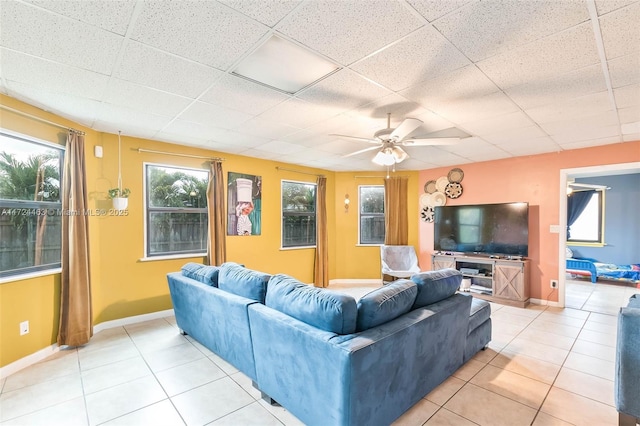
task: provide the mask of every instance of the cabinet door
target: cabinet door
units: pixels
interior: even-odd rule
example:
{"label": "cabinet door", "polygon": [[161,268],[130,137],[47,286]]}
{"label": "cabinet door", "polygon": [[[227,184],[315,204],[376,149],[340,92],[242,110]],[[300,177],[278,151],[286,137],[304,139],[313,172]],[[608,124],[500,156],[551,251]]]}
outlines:
{"label": "cabinet door", "polygon": [[496,263],[494,270],[494,291],[493,296],[512,300],[517,300],[522,301],[528,299],[528,292],[525,286],[525,270],[523,264],[506,264]]}
{"label": "cabinet door", "polygon": [[438,270],[447,268],[451,268],[455,269],[456,265],[455,264],[455,259],[453,258],[449,258],[433,257],[432,266],[433,264],[433,270]]}

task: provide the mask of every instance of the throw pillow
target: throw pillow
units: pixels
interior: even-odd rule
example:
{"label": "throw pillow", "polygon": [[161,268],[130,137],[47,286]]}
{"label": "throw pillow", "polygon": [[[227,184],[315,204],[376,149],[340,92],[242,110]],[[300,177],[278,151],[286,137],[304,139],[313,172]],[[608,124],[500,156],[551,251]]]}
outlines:
{"label": "throw pillow", "polygon": [[362,331],[390,321],[404,314],[410,310],[416,298],[418,290],[416,284],[409,280],[402,279],[370,292],[361,298],[357,304],[357,314],[356,331]]}
{"label": "throw pillow", "polygon": [[264,303],[266,294],[267,286],[270,276],[269,274],[248,269],[234,262],[226,262],[221,265],[218,280],[218,286],[221,290],[260,302]]}
{"label": "throw pillow", "polygon": [[413,275],[410,279],[418,286],[418,293],[412,309],[414,309],[438,302],[449,297],[455,293],[460,286],[462,278],[462,274],[454,269],[448,268],[435,271],[428,271]]}
{"label": "throw pillow", "polygon": [[196,280],[210,286],[217,287],[218,285],[218,279],[219,267],[215,266],[209,266],[196,263],[190,262],[181,267],[182,275]]}

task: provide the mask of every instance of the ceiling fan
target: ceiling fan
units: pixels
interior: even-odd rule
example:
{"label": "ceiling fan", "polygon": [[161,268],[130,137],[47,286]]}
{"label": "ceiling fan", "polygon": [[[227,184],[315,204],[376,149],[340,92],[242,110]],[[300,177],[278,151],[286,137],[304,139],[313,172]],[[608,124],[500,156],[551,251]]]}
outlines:
{"label": "ceiling fan", "polygon": [[336,134],[330,134],[333,136],[371,143],[377,145],[372,147],[366,148],[346,155],[343,157],[350,157],[365,152],[378,149],[379,150],[372,160],[375,164],[386,166],[394,165],[403,161],[410,156],[400,147],[444,145],[451,145],[456,144],[460,141],[460,137],[436,137],[408,138],[408,135],[422,124],[421,120],[413,118],[406,118],[397,128],[390,128],[391,113],[387,113],[387,128],[379,130],[375,132],[373,138],[366,138]]}

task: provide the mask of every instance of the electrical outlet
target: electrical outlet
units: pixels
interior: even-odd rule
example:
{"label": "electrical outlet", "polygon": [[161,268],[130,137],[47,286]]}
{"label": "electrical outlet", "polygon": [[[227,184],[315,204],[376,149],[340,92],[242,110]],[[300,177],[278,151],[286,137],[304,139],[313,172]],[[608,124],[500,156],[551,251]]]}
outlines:
{"label": "electrical outlet", "polygon": [[29,321],[24,321],[20,323],[20,335],[25,335],[29,333]]}
{"label": "electrical outlet", "polygon": [[553,290],[554,289],[558,288],[558,280],[550,280],[550,286]]}

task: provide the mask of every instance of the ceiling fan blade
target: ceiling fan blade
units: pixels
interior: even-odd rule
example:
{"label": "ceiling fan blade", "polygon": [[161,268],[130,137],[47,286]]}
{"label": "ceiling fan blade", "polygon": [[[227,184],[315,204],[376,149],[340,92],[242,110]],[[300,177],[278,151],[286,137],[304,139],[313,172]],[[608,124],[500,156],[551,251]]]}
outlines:
{"label": "ceiling fan blade", "polygon": [[349,154],[343,155],[343,158],[349,157],[363,153],[369,151],[376,149],[380,149],[380,146],[374,146],[376,147],[371,147],[360,150]]}
{"label": "ceiling fan blade", "polygon": [[391,133],[390,138],[399,141],[407,136],[422,124],[422,121],[417,119],[411,118],[407,118]]}
{"label": "ceiling fan blade", "polygon": [[460,138],[453,137],[451,138],[433,138],[415,139],[411,139],[400,142],[400,145],[409,147],[414,146],[424,146],[447,145],[454,145],[460,143]]}
{"label": "ceiling fan blade", "polygon": [[329,136],[355,140],[364,142],[373,143],[379,144],[380,142],[376,139],[351,136],[338,134],[329,134]]}

